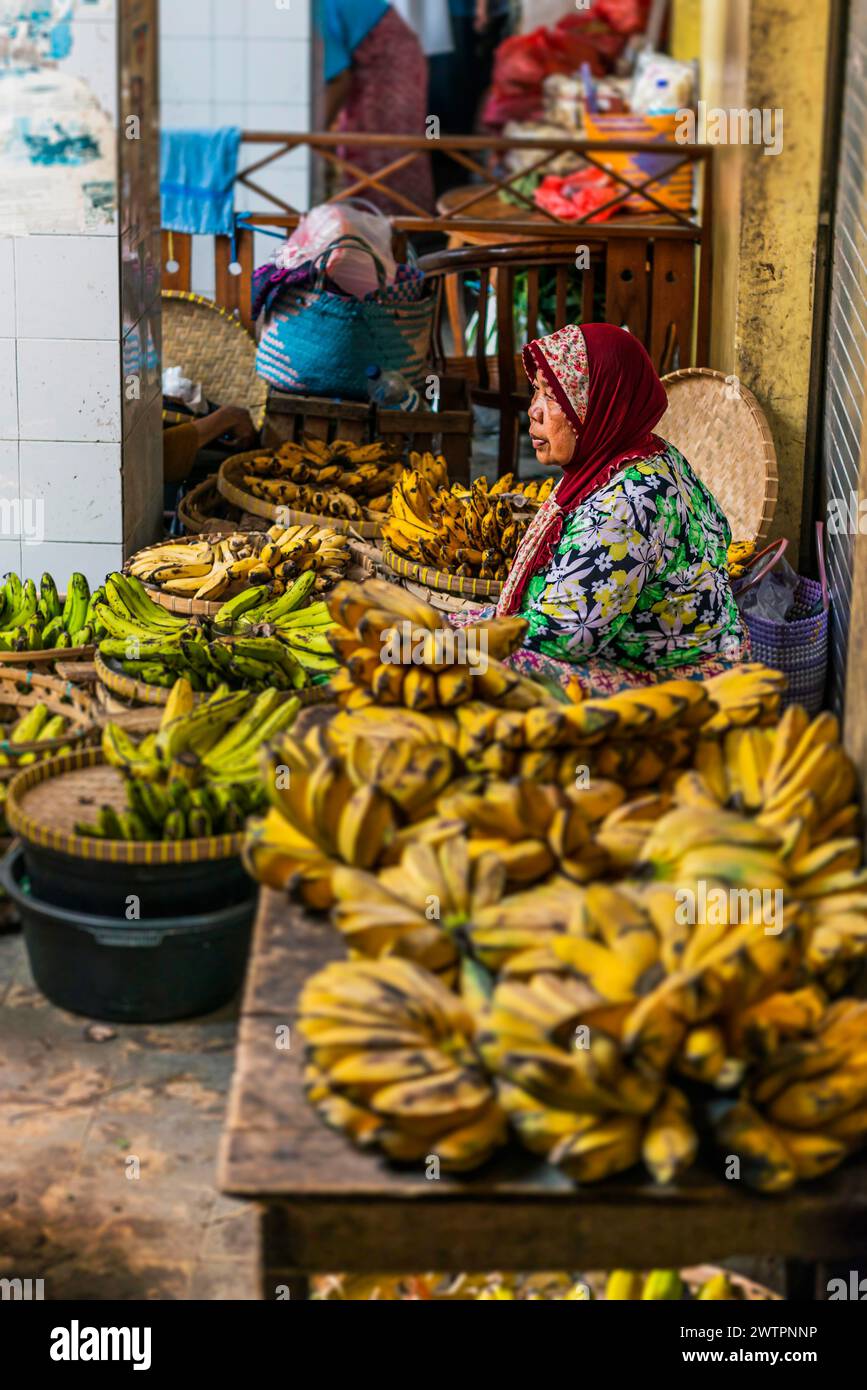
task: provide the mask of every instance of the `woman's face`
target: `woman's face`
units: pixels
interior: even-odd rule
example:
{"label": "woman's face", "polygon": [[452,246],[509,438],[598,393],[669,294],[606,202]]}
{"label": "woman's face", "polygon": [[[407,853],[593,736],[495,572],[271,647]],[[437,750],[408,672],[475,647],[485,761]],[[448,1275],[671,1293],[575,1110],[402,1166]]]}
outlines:
{"label": "woman's face", "polygon": [[555,397],[550,382],[543,372],[539,369],[533,383],[533,394],[529,410],[530,436],[537,458],[543,465],[564,467],[570,463],[575,450],[576,436],[574,430],[562,408]]}

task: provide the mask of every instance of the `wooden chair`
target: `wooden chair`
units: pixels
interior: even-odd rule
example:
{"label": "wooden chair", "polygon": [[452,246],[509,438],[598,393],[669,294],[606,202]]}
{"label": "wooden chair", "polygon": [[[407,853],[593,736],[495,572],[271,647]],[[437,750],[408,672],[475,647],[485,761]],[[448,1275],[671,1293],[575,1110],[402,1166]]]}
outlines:
{"label": "wooden chair", "polygon": [[669,406],[655,432],[676,446],[723,507],[736,540],[763,540],[769,533],[778,497],[778,467],[773,439],[766,418],[755,396],[734,376],[703,368],[688,368],[662,377],[669,399]]}
{"label": "wooden chair", "polygon": [[[433,330],[434,370],[467,376],[472,402],[499,410],[501,421],[498,461],[498,475],[516,469],[519,421],[530,402],[520,351],[528,340],[562,327],[568,322],[607,321],[627,328],[646,345],[659,372],[668,370],[677,356],[686,357],[692,334],[694,299],[694,249],[690,243],[654,243],[646,235],[592,241],[592,228],[584,225],[575,228],[576,245],[558,241],[467,247],[422,256],[418,264],[435,284],[437,299]],[[496,323],[496,349],[490,352],[485,331],[492,309]],[[576,267],[578,244],[588,250],[587,266]],[[468,325],[475,321],[475,342],[468,341]],[[521,285],[521,308],[515,305],[516,285]]]}

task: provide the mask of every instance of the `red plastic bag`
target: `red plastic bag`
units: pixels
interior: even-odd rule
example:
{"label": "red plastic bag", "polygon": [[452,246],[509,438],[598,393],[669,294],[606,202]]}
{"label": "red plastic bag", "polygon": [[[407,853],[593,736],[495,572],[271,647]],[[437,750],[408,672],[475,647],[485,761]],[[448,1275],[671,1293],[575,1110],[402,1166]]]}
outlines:
{"label": "red plastic bag", "polygon": [[616,182],[600,169],[588,167],[566,176],[547,175],[541,182],[534,194],[534,200],[537,206],[565,220],[576,220],[587,217],[592,222],[604,222],[616,214],[618,208],[614,206],[594,216],[590,216],[596,209],[611,201],[617,190]]}
{"label": "red plastic bag", "polygon": [[511,36],[498,46],[495,58],[492,86],[484,107],[482,119],[487,126],[501,127],[509,120],[532,120],[541,118],[543,107],[542,83],[551,73],[574,73],[586,62],[595,77],[610,72],[632,29],[617,26],[630,24],[647,9],[649,0],[598,0],[591,12],[567,16],[552,28],[541,27],[529,33]]}

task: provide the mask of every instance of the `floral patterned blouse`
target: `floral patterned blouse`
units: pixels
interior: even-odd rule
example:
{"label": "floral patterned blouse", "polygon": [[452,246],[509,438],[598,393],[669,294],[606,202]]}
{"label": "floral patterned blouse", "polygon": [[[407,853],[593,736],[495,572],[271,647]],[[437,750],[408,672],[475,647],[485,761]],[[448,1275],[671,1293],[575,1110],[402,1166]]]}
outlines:
{"label": "floral patterned blouse", "polygon": [[731,533],[723,511],[674,445],[666,444],[659,454],[626,465],[566,517],[557,550],[547,570],[530,578],[519,613],[530,623],[524,646],[550,657],[577,665],[602,652],[608,660],[630,668],[678,667],[710,654],[737,651],[741,640],[741,623],[729,581],[726,562]]}

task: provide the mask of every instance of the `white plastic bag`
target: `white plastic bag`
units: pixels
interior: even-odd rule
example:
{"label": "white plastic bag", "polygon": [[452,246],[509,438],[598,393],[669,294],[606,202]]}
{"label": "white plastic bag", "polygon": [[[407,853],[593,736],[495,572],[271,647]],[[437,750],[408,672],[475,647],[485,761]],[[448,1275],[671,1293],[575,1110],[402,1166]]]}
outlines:
{"label": "white plastic bag", "polygon": [[[356,237],[364,241],[384,267],[386,284],[394,284],[396,268],[391,246],[391,223],[387,216],[377,209],[353,200],[347,200],[336,203],[318,205],[306,215],[284,245],[278,250],[275,260],[280,269],[290,269],[316,259],[334,242],[342,237]],[[361,299],[379,287],[377,268],[372,257],[362,246],[342,246],[335,249],[327,263],[327,274],[346,293]]]}

